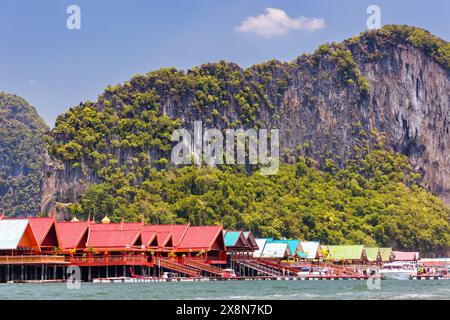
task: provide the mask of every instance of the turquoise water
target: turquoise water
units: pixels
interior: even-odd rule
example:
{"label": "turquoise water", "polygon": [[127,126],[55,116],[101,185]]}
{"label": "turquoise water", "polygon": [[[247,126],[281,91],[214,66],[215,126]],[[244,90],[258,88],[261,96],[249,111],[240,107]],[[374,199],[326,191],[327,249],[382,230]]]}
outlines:
{"label": "turquoise water", "polygon": [[340,300],[371,299],[443,299],[450,300],[450,280],[429,280],[427,281],[381,281],[381,289],[369,290],[365,281],[241,281],[219,282],[178,282],[166,283],[102,284],[82,283],[79,290],[74,289],[69,290],[65,284],[0,284],[0,299],[17,299],[46,300],[61,299],[65,300],[74,299],[90,300],[105,299],[137,299],[141,300],[160,299],[219,299],[223,300],[256,299],[287,299],[291,300],[300,299],[336,299]]}

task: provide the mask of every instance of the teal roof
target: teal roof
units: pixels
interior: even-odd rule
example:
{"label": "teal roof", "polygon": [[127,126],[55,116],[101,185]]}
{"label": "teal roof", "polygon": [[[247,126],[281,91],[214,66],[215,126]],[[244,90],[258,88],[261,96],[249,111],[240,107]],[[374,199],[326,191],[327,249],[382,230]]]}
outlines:
{"label": "teal roof", "polygon": [[[300,241],[298,240],[275,240],[271,239],[273,240],[269,240],[269,242],[274,243],[284,243],[288,244],[289,247],[291,252],[292,256],[297,252],[297,248],[299,244]],[[302,257],[301,254],[302,253],[299,253],[300,257]],[[306,255],[305,256],[306,258]]]}
{"label": "teal roof", "polygon": [[227,231],[225,234],[224,238],[225,246],[227,247],[231,247],[235,245],[239,238],[242,232],[240,231]]}

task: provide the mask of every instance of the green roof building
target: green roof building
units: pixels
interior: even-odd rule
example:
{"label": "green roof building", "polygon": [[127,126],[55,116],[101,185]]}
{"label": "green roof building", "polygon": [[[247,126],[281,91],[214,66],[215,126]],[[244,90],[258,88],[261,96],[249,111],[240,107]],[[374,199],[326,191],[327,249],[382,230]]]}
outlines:
{"label": "green roof building", "polygon": [[370,262],[374,263],[378,262],[381,262],[381,257],[380,252],[378,247],[365,247],[364,249],[366,253],[367,259]]}
{"label": "green roof building", "polygon": [[337,261],[367,261],[367,256],[363,245],[330,245],[325,247],[328,252],[326,259]]}

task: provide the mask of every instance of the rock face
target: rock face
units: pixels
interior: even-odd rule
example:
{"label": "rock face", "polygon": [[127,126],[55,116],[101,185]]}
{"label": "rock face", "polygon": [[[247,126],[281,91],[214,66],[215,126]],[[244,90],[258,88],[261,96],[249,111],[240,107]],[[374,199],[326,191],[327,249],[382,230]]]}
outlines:
{"label": "rock face", "polygon": [[450,198],[450,155],[449,151],[450,143],[449,127],[450,115],[450,71],[431,59],[422,51],[410,45],[399,45],[385,48],[383,57],[376,61],[366,62],[358,49],[354,48],[354,55],[358,60],[358,65],[370,84],[370,97],[368,101],[367,108],[363,115],[364,122],[384,133],[393,148],[407,155],[417,170],[423,174],[422,184],[434,193],[439,195],[449,202]]}
{"label": "rock face", "polygon": [[[71,109],[70,113],[60,117],[52,133],[53,145],[50,151],[51,157],[61,162],[46,178],[43,208],[48,209],[55,202],[76,202],[87,185],[105,180],[105,174],[101,167],[113,166],[127,173],[136,172],[156,160],[169,157],[170,149],[144,143],[129,146],[130,135],[139,136],[139,125],[125,130],[124,119],[146,119],[148,111],[179,120],[179,126],[190,129],[194,120],[202,120],[205,127],[228,128],[279,128],[283,162],[294,162],[299,155],[313,158],[320,164],[330,158],[340,165],[353,156],[357,144],[364,140],[369,148],[375,142],[374,135],[383,137],[388,146],[407,155],[417,171],[422,174],[422,184],[450,203],[450,137],[448,128],[450,117],[450,45],[420,29],[402,26],[389,26],[380,30],[365,33],[342,43],[321,46],[314,54],[302,56],[289,63],[272,61],[243,70],[234,64],[223,62],[203,65],[185,73],[174,69],[165,69],[134,78],[123,85],[108,88],[98,101]],[[101,118],[108,113],[108,121],[115,118],[110,127],[121,127],[120,131],[106,129],[92,122],[94,118]],[[88,130],[91,138],[88,152],[77,147],[84,138],[76,134],[82,130]],[[115,141],[128,140],[126,145]],[[149,156],[140,159],[142,153]],[[95,162],[90,154],[95,153]]]}
{"label": "rock face", "polygon": [[22,216],[39,213],[40,211],[40,200],[43,178],[42,165],[44,150],[43,136],[49,130],[44,122],[39,116],[34,108],[21,98],[17,96],[0,92],[0,211],[7,215],[18,216]]}

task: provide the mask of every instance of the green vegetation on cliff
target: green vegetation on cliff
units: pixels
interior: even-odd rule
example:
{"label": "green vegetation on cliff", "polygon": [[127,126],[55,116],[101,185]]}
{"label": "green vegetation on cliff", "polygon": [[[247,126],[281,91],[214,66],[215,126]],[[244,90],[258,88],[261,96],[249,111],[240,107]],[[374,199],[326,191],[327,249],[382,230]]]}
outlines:
{"label": "green vegetation on cliff", "polygon": [[382,45],[389,43],[396,45],[403,44],[410,44],[424,52],[428,56],[445,67],[448,70],[450,70],[450,43],[434,35],[428,31],[420,28],[404,25],[387,25],[382,28],[362,33],[348,41],[354,44],[363,44],[368,45],[373,48],[374,45]]}
{"label": "green vegetation on cliff", "polygon": [[[331,109],[345,106],[340,112],[369,105],[370,87],[360,68],[364,63],[392,53],[398,45],[413,45],[442,65],[450,67],[450,44],[421,29],[403,26],[388,26],[379,30],[371,31],[339,44],[335,43],[321,46],[314,54],[302,56],[292,63],[283,63],[275,60],[253,66],[244,70],[232,63],[221,62],[201,65],[185,72],[170,67],[136,76],[122,85],[108,87],[97,102],[87,102],[71,109],[59,118],[47,139],[50,156],[62,162],[66,181],[90,185],[78,201],[72,204],[78,186],[56,191],[55,202],[60,202],[78,216],[95,215],[98,220],[106,213],[114,220],[140,220],[143,216],[151,223],[188,222],[195,224],[222,224],[227,228],[243,228],[253,230],[258,236],[289,237],[315,239],[328,243],[361,243],[427,251],[444,251],[450,244],[449,208],[440,200],[419,186],[420,177],[412,171],[405,157],[380,144],[368,132],[369,125],[351,126],[354,130],[343,135],[349,141],[341,141],[331,132],[314,140],[314,128],[305,126],[304,131],[311,133],[296,150],[282,150],[284,159],[297,159],[296,164],[283,164],[278,175],[266,177],[242,167],[199,168],[193,167],[173,168],[169,163],[172,131],[180,126],[189,127],[189,121],[202,119],[205,126],[223,128],[254,128],[280,125],[280,116],[296,112],[291,119],[307,116],[313,126],[317,118],[325,116],[339,129],[339,123],[333,123],[335,114]],[[337,156],[331,148],[330,142],[350,152]],[[283,136],[287,138],[299,132],[285,131]],[[319,102],[326,113],[320,114]],[[346,124],[353,115],[350,111]],[[331,113],[323,105],[330,106]]]}
{"label": "green vegetation on cliff", "polygon": [[288,237],[319,240],[325,243],[360,243],[426,251],[444,252],[450,243],[450,209],[440,200],[416,184],[419,175],[413,173],[406,157],[381,149],[371,151],[361,151],[360,156],[349,161],[344,169],[340,169],[329,159],[325,167],[318,169],[312,159],[300,158],[296,165],[283,164],[276,176],[264,176],[258,173],[248,174],[241,168],[188,167],[158,171],[152,169],[150,176],[138,186],[116,189],[113,184],[107,183],[89,186],[80,203],[71,206],[72,214],[86,218],[88,211],[100,220],[106,213],[114,222],[122,219],[140,221],[144,216],[147,222],[161,223],[223,224],[225,228],[253,230],[257,235],[267,237]]}
{"label": "green vegetation on cliff", "polygon": [[44,122],[39,116],[34,108],[21,98],[15,95],[0,92],[0,212],[3,211],[8,215],[16,216],[21,215],[34,214],[40,211],[40,196],[42,181],[42,169],[43,157],[45,150],[42,138],[48,128]]}

